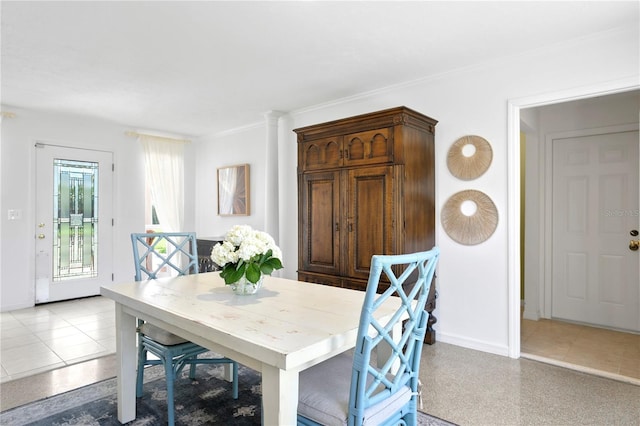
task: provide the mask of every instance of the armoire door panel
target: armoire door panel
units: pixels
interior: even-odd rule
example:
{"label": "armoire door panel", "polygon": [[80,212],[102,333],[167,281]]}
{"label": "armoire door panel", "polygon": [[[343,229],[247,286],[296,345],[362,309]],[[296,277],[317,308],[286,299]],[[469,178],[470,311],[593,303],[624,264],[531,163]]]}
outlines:
{"label": "armoire door panel", "polygon": [[370,272],[371,256],[375,254],[388,254],[393,252],[392,238],[393,204],[393,166],[377,166],[348,170],[348,215],[347,220],[348,228],[347,275],[351,277],[367,278]]}
{"label": "armoire door panel", "polygon": [[305,270],[330,274],[338,274],[340,270],[339,258],[340,192],[340,171],[333,172],[313,173],[303,175],[303,190],[302,194],[303,212],[307,217],[302,225],[302,245],[305,249],[302,253],[302,261]]}

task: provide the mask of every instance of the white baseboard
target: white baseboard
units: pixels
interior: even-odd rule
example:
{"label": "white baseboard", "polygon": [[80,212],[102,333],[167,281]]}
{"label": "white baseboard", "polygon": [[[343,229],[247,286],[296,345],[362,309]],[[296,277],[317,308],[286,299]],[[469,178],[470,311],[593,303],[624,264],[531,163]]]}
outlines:
{"label": "white baseboard", "polygon": [[509,349],[507,346],[491,344],[487,342],[449,334],[438,331],[436,335],[436,342],[440,341],[444,343],[450,344],[466,348],[503,356],[509,356]]}
{"label": "white baseboard", "polygon": [[7,312],[21,309],[30,308],[34,307],[35,305],[32,301],[31,303],[27,303],[11,305],[4,305],[0,307],[0,312]]}

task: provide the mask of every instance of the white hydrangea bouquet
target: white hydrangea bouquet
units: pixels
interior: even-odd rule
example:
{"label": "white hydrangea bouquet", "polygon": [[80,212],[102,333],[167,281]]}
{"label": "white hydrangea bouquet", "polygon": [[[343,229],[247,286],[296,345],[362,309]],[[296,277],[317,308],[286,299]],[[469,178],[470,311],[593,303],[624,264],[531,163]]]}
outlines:
{"label": "white hydrangea bouquet", "polygon": [[265,275],[270,275],[275,270],[283,268],[282,261],[282,253],[272,237],[267,233],[255,230],[247,225],[236,225],[228,231],[223,242],[217,244],[212,248],[211,260],[222,269],[220,275],[227,285],[233,285],[245,277],[248,282],[255,284]]}

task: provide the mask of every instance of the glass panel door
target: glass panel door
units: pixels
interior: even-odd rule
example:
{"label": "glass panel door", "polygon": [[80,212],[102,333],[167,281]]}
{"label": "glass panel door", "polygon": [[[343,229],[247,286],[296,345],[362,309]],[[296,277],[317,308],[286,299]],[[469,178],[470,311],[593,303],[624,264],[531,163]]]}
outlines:
{"label": "glass panel door", "polygon": [[89,296],[99,294],[101,285],[111,282],[112,272],[112,153],[108,152],[37,144],[36,153],[36,272],[35,283],[36,303],[48,302]]}

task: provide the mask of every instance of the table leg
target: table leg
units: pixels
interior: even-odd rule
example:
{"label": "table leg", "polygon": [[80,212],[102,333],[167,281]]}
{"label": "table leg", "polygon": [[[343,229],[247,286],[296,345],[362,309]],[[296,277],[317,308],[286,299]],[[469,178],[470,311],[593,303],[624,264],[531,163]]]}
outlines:
{"label": "table leg", "polygon": [[136,337],[136,317],[124,312],[121,304],[117,303],[115,305],[116,329],[117,387],[117,404],[118,420],[122,423],[126,423],[135,419],[136,415],[136,368],[137,364]]}
{"label": "table leg", "polygon": [[263,425],[268,426],[277,425],[288,426],[296,425],[297,421],[298,390],[299,374],[297,371],[287,371],[263,364],[262,371],[262,401]]}

